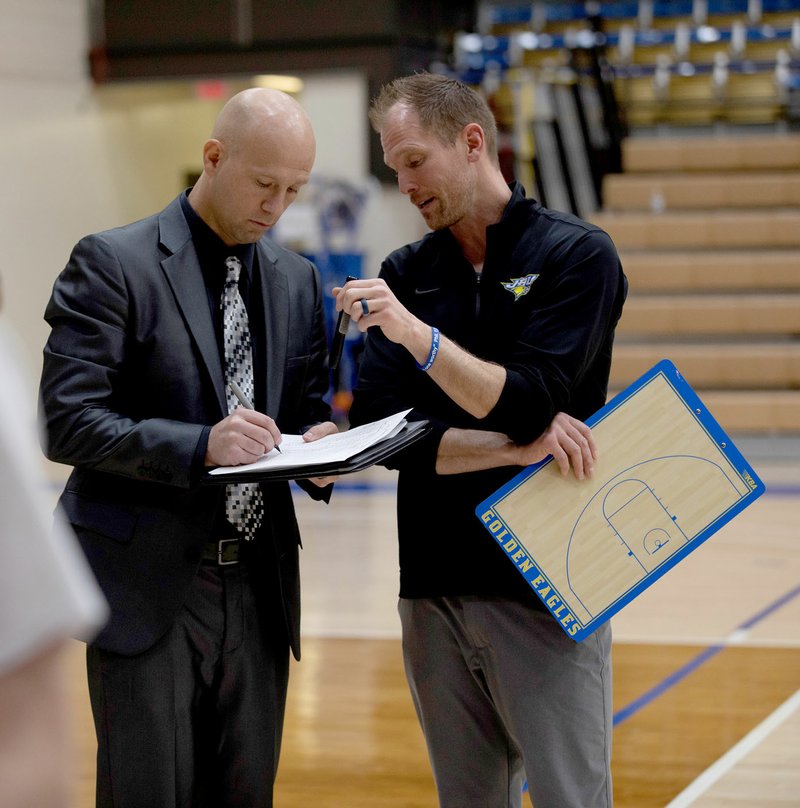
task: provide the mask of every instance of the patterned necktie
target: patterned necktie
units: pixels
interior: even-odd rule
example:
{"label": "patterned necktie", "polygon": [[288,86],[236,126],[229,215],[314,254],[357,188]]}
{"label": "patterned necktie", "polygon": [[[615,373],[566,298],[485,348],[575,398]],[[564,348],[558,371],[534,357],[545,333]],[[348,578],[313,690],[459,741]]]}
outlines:
{"label": "patterned necktie", "polygon": [[[229,414],[237,407],[238,402],[229,385],[230,381],[235,381],[250,401],[254,398],[253,364],[250,333],[246,308],[239,292],[238,282],[242,266],[238,258],[232,256],[226,259],[227,274],[221,301],[223,317],[223,334],[227,401]],[[261,523],[264,510],[262,492],[256,483],[242,483],[226,485],[226,517],[244,536],[245,540],[251,540]]]}

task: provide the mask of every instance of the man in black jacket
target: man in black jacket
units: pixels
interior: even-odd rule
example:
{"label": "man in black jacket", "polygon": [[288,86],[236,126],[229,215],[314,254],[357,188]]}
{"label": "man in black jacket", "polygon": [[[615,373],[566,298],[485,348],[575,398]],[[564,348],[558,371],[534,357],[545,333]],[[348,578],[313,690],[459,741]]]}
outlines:
{"label": "man in black jacket", "polygon": [[526,466],[552,454],[565,474],[571,468],[579,480],[591,472],[596,449],[584,420],[605,403],[614,331],[626,295],[626,283],[614,245],[600,228],[527,199],[521,186],[504,181],[497,158],[495,121],[483,98],[461,83],[441,76],[419,74],[391,82],[372,104],[371,119],[381,138],[385,162],[396,173],[399,189],[416,206],[432,231],[419,242],[398,249],[384,261],[379,278],[351,282],[338,291],[337,302],[368,334],[349,419],[355,425],[407,408],[433,424],[432,433],[390,460],[399,471],[400,610],[406,673],[426,739],[442,808],[519,807],[526,775],[535,808],[608,808],[611,804],[611,636],[608,624],[579,644],[570,639],[540,602],[475,515],[475,507]]}

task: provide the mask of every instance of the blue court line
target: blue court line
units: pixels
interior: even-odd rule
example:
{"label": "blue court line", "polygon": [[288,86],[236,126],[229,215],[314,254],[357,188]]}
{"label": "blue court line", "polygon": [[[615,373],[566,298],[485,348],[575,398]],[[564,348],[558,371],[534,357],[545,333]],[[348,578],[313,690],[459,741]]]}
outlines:
{"label": "blue court line", "polygon": [[[688,676],[710,659],[729,646],[727,643],[712,645],[702,651],[686,664],[668,676],[661,682],[614,714],[613,721],[614,727],[622,723],[650,704]],[[739,631],[748,630],[785,605],[800,595],[799,585],[776,600],[771,604],[738,626],[735,633]]]}
{"label": "blue court line", "polygon": [[[348,480],[345,475],[336,481],[334,491],[334,496],[348,494],[391,494],[397,492],[397,486],[396,481],[392,482],[377,483],[369,481]],[[293,480],[291,484],[294,493],[304,493]]]}
{"label": "blue court line", "polygon": [[764,496],[796,496],[800,495],[800,486],[791,484],[780,485],[772,484],[768,484],[765,489]]}
{"label": "blue court line", "polygon": [[[342,493],[392,493],[397,489],[396,481],[379,483],[368,481],[349,480],[345,474],[336,483],[336,491]],[[794,484],[768,484],[765,489],[764,496],[800,496],[800,485]]]}

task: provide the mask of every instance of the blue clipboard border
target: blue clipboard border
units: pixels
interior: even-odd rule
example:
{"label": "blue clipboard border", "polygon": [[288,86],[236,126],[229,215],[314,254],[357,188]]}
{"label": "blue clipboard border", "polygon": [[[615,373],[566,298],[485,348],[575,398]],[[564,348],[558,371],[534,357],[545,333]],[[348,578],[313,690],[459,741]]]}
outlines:
{"label": "blue clipboard border", "polygon": [[552,455],[539,463],[526,468],[477,506],[475,512],[477,517],[564,630],[577,643],[587,637],[689,554],[765,492],[766,486],[670,359],[663,359],[586,420],[587,425],[594,426],[600,423],[658,375],[663,377],[700,427],[735,469],[750,490],[709,524],[659,567],[588,621],[583,621],[575,615],[558,595],[558,590],[538,567],[522,541],[495,511],[497,504],[517,488],[552,462]]}

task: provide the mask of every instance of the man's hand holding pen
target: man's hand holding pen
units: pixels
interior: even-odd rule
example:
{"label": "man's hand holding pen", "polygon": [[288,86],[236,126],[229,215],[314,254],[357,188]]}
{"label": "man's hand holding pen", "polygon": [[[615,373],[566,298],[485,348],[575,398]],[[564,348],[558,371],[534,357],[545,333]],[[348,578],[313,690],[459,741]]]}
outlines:
{"label": "man's hand holding pen", "polygon": [[241,406],[236,409],[211,429],[205,461],[207,466],[225,466],[240,465],[253,462],[274,448],[280,453],[281,433],[273,419],[265,414],[256,412],[253,405],[235,381],[230,381],[229,387]]}
{"label": "man's hand holding pen", "polygon": [[[209,438],[205,462],[205,466],[235,466],[254,462],[274,449],[280,452],[281,432],[272,418],[255,410],[250,402],[238,386],[232,382],[230,388],[242,405],[212,427]],[[330,421],[314,425],[304,433],[303,438],[307,443],[337,432],[338,428],[334,422]],[[309,481],[319,486],[323,487],[335,481],[335,476],[326,478],[313,478]]]}
{"label": "man's hand holding pen", "polygon": [[232,466],[254,462],[277,446],[281,440],[281,434],[274,420],[270,417],[253,409],[238,406],[234,411],[212,427],[209,437],[205,463],[209,466]]}

